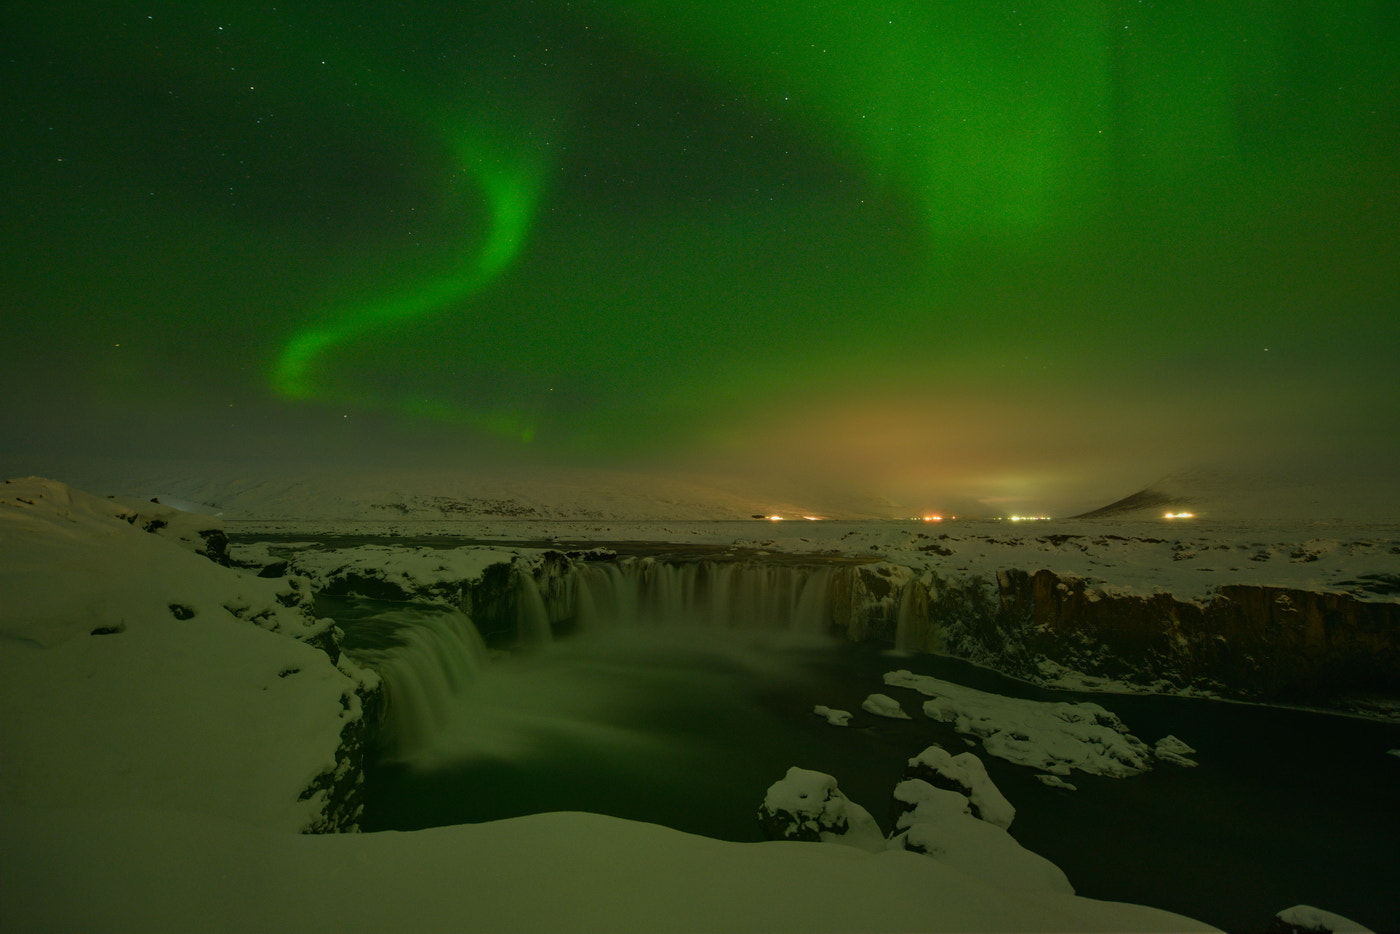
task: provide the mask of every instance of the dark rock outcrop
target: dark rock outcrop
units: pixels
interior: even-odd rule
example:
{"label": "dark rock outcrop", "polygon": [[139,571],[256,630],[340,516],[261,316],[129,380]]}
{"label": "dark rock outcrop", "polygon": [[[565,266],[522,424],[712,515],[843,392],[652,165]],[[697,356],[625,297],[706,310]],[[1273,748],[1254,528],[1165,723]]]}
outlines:
{"label": "dark rock outcrop", "polygon": [[1393,689],[1400,667],[1400,604],[1363,602],[1347,594],[1258,585],[1221,585],[1209,601],[1184,601],[1167,594],[1110,594],[1092,588],[1084,580],[1047,571],[1008,570],[997,573],[996,606],[985,601],[985,593],[964,599],[977,610],[947,622],[943,650],[992,665],[1012,674],[1035,679],[1041,658],[1087,675],[1173,690],[1195,688],[1240,697],[1273,701],[1314,700],[1342,690]]}

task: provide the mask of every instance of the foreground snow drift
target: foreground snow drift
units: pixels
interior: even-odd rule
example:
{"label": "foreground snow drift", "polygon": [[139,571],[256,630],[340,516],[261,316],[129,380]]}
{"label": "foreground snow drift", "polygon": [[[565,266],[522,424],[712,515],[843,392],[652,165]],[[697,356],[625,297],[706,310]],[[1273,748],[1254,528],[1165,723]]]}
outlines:
{"label": "foreground snow drift", "polygon": [[159,506],[96,499],[51,481],[29,479],[0,486],[0,719],[5,744],[0,800],[6,806],[156,807],[222,816],[291,830],[332,829],[354,823],[358,808],[343,734],[361,724],[361,691],[375,677],[327,654],[336,649],[329,621],[316,621],[305,609],[311,594],[295,580],[265,580],[221,566],[193,549],[200,535],[177,533],[192,518]]}
{"label": "foreground snow drift", "polygon": [[910,931],[1214,931],[1184,917],[1142,907],[1005,887],[1000,880],[968,874],[919,854],[806,843],[737,844],[688,835],[666,828],[583,813],[554,813],[483,824],[401,833],[299,836],[206,817],[181,817],[151,811],[32,811],[7,817],[7,844],[0,859],[6,881],[5,930],[216,931],[378,932],[631,931],[713,932]]}

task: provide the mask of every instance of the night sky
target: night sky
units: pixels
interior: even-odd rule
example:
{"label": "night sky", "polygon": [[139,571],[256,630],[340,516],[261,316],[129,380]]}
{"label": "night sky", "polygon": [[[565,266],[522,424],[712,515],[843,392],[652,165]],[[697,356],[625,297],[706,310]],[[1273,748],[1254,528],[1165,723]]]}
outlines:
{"label": "night sky", "polygon": [[1016,512],[1100,505],[1174,471],[1206,463],[1400,481],[1400,5],[1391,0],[1067,0],[1063,2],[575,0],[428,4],[110,1],[25,4],[9,12],[3,34],[3,423],[4,467],[32,473],[64,458],[136,457],[268,465],[315,462],[511,470],[578,465],[733,475],[792,490],[854,490],[921,510],[971,500]]}

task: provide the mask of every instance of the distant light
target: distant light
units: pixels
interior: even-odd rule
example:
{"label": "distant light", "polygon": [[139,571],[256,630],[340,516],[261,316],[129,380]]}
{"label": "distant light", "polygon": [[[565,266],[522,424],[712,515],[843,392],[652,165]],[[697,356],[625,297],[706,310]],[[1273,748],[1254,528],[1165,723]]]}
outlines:
{"label": "distant light", "polygon": [[806,520],[813,521],[820,521],[825,517],[813,516],[808,516],[804,515],[802,518]]}
{"label": "distant light", "polygon": [[936,514],[930,514],[923,517],[923,521],[928,522],[939,522],[943,521],[943,516]]}
{"label": "distant light", "polygon": [[1026,521],[1047,521],[1052,517],[1046,516],[1021,516],[1013,515],[1008,517],[1007,518],[1011,521],[1015,522]]}
{"label": "distant light", "polygon": [[771,515],[767,517],[771,521],[782,521],[784,517],[779,515]]}
{"label": "distant light", "polygon": [[1186,512],[1173,513],[1169,512],[1169,513],[1164,514],[1164,518],[1168,519],[1187,518],[1194,518],[1194,513]]}

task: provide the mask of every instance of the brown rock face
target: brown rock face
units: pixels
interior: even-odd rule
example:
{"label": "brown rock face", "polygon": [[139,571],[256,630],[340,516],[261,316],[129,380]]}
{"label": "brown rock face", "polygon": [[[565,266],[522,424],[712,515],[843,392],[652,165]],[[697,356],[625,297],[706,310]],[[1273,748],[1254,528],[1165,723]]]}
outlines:
{"label": "brown rock face", "polygon": [[1205,603],[1179,601],[1169,594],[1111,595],[1088,588],[1083,580],[1044,570],[1033,573],[1006,570],[997,574],[1000,605],[995,622],[1003,637],[1018,634],[1028,656],[1045,658],[1090,675],[1148,683],[1161,679],[1177,687],[1212,688],[1232,695],[1274,700],[1298,699],[1347,690],[1392,689],[1400,685],[1400,604],[1361,602],[1348,595],[1253,585],[1224,585]]}

